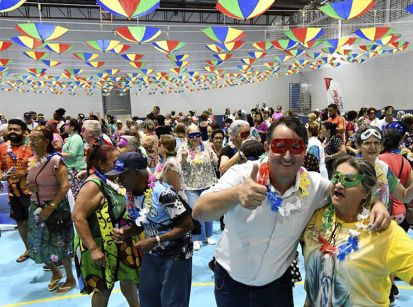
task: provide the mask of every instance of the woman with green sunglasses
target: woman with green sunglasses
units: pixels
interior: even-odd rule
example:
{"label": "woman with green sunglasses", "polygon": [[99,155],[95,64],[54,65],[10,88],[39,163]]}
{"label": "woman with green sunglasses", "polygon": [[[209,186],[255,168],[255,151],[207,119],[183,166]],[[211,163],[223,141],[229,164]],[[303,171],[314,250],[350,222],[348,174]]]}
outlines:
{"label": "woman with green sunglasses", "polygon": [[363,159],[346,156],[337,160],[331,181],[333,186],[330,192],[331,204],[315,212],[304,232],[302,237],[306,274],[305,287],[307,294],[305,306],[389,306],[389,294],[392,284],[389,275],[393,274],[413,285],[413,242],[410,238],[393,220],[388,229],[382,232],[371,231],[368,226],[368,219],[372,201],[377,182],[376,172],[371,164]]}

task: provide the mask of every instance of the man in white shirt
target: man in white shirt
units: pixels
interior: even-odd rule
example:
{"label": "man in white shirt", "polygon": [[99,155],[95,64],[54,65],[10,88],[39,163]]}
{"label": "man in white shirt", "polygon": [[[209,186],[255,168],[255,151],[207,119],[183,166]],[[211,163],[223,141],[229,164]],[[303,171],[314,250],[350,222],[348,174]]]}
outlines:
{"label": "man in white shirt", "polygon": [[[269,179],[266,186],[257,183],[257,173],[261,179],[265,169],[250,162],[235,166],[228,170],[214,187],[202,194],[194,206],[193,217],[198,220],[212,220],[224,215],[226,226],[215,252],[215,296],[218,307],[249,306],[265,307],[282,306],[293,306],[292,285],[289,267],[294,257],[301,234],[314,212],[328,202],[328,191],[331,183],[317,173],[307,171],[301,167],[305,156],[307,140],[307,130],[298,118],[286,117],[270,126],[265,145],[268,156]],[[376,226],[389,225],[390,219],[383,205],[378,205],[373,209],[371,221]],[[278,210],[274,210],[274,201],[267,200],[267,192],[280,200]]]}
{"label": "man in white shirt", "polygon": [[30,112],[26,112],[25,114],[24,112],[24,121],[26,124],[28,129],[31,130],[37,127],[38,123],[33,120],[32,115]]}

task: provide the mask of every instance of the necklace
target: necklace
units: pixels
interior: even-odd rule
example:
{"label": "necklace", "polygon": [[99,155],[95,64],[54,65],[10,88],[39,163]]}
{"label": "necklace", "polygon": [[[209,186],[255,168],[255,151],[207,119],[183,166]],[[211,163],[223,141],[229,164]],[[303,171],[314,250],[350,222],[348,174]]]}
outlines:
{"label": "necklace", "polygon": [[152,174],[148,177],[148,187],[144,193],[143,207],[139,210],[139,215],[135,220],[138,227],[143,227],[143,224],[147,224],[149,222],[147,218],[147,217],[151,210],[152,206],[152,201],[153,189],[155,185],[156,181],[156,177]]}
{"label": "necklace", "polygon": [[201,142],[200,147],[200,153],[197,149],[196,151],[197,148],[189,148],[189,152],[188,156],[190,159],[190,163],[197,164],[201,164],[204,162],[203,155],[203,154],[205,150],[205,146],[203,142]]}
{"label": "necklace", "polygon": [[28,159],[28,171],[32,170],[32,169],[41,167],[50,160],[53,156],[58,155],[58,153],[56,152],[52,152],[54,153],[48,154],[47,156],[43,156],[41,159],[37,154],[35,154]]}
{"label": "necklace", "polygon": [[270,204],[272,212],[279,212],[283,216],[289,216],[292,211],[300,209],[302,205],[302,201],[305,197],[309,195],[308,189],[310,182],[307,171],[301,167],[298,173],[300,177],[299,193],[298,193],[296,201],[293,203],[287,203],[283,204],[283,199],[279,193],[275,191],[273,187],[270,182],[270,172],[269,168],[268,157],[265,155],[261,160],[258,174],[257,183],[258,183],[267,187],[266,197]]}
{"label": "necklace", "polygon": [[7,141],[6,144],[6,151],[8,155],[9,155],[13,162],[15,162],[23,157],[25,153],[27,146],[25,145],[23,145],[23,148],[22,153],[21,153],[19,158],[15,155],[12,149],[12,146],[11,141]]}
{"label": "necklace", "polygon": [[[357,215],[357,222],[354,229],[349,229],[349,235],[346,241],[338,246],[335,246],[335,234],[338,223],[336,223],[336,211],[333,205],[331,203],[325,210],[323,215],[322,222],[322,229],[324,236],[319,235],[318,239],[321,245],[320,250],[323,254],[327,254],[331,256],[336,256],[339,261],[343,261],[350,253],[358,251],[359,247],[359,237],[361,233],[360,231],[369,231],[368,226],[363,222],[369,218],[369,210],[364,207],[362,213]],[[326,239],[326,237],[330,237],[330,239]]]}

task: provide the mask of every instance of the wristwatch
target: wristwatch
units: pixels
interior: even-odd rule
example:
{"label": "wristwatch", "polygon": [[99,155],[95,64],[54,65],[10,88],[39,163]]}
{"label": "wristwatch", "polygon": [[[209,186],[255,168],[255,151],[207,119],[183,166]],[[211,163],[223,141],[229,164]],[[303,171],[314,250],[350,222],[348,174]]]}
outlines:
{"label": "wristwatch", "polygon": [[48,206],[50,206],[54,208],[55,208],[58,206],[52,202],[48,204],[50,205]]}
{"label": "wristwatch", "polygon": [[159,236],[157,236],[159,235],[155,236],[157,242],[157,246],[160,247],[162,247],[162,244]]}

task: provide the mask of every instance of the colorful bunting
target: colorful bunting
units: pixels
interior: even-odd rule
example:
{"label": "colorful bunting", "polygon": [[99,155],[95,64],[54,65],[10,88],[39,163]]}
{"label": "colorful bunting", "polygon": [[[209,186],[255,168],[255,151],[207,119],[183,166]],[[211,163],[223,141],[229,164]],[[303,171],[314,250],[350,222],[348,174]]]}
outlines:
{"label": "colorful bunting", "polygon": [[126,27],[121,27],[116,29],[116,33],[126,40],[136,43],[141,44],[152,41],[153,40],[157,38],[161,33],[161,31],[157,28],[146,26],[130,26]]}
{"label": "colorful bunting", "polygon": [[248,52],[248,53],[250,57],[255,59],[259,59],[266,56],[268,54],[265,52]]}
{"label": "colorful bunting", "polygon": [[100,61],[92,61],[90,62],[86,61],[85,63],[89,66],[94,68],[98,68],[102,67],[105,63],[106,62]]}
{"label": "colorful bunting", "polygon": [[26,2],[28,0],[1,0],[0,3],[0,13],[3,13],[12,11],[18,8]]}
{"label": "colorful bunting", "polygon": [[231,58],[232,56],[232,54],[222,53],[220,54],[214,54],[213,56],[217,59],[223,61],[225,61]]}
{"label": "colorful bunting", "polygon": [[141,54],[125,54],[121,55],[121,57],[130,62],[140,61],[139,60],[144,56]]}
{"label": "colorful bunting", "polygon": [[30,58],[35,60],[37,61],[47,58],[49,54],[47,52],[31,51],[27,51],[23,52],[23,54]]}
{"label": "colorful bunting", "polygon": [[163,53],[170,54],[168,53],[175,52],[180,49],[185,45],[185,43],[181,41],[171,40],[166,40],[164,41],[160,41],[154,42],[152,43],[155,49]]}
{"label": "colorful bunting", "polygon": [[28,73],[33,76],[36,77],[41,77],[45,75],[47,70],[47,69],[34,68],[31,68],[27,69]]}
{"label": "colorful bunting", "polygon": [[141,17],[149,14],[159,8],[160,4],[160,0],[97,0],[96,3],[103,9],[114,15],[126,17],[130,19],[133,17]]}
{"label": "colorful bunting", "polygon": [[40,41],[45,42],[56,39],[60,37],[66,33],[68,29],[57,25],[45,23],[26,23],[24,24],[20,24],[16,25],[16,30],[22,34],[22,35],[27,36]]}
{"label": "colorful bunting", "polygon": [[57,66],[61,64],[61,62],[53,60],[42,60],[42,61],[45,65],[49,67],[53,67]]}
{"label": "colorful bunting", "polygon": [[327,4],[319,8],[323,13],[328,16],[335,19],[345,20],[349,20],[357,17],[362,15],[371,9],[375,4],[375,0],[343,0],[345,1],[340,1]]}
{"label": "colorful bunting", "polygon": [[303,27],[305,28],[296,28],[289,30],[285,33],[286,36],[294,41],[304,44],[315,40],[322,36],[324,34],[324,30],[320,28],[315,28],[307,27],[309,28]]}
{"label": "colorful bunting", "polygon": [[11,40],[15,43],[21,46],[32,50],[42,46],[43,44],[44,43],[40,40],[34,39],[30,37],[26,36],[18,36],[16,37],[12,37]]}
{"label": "colorful bunting", "polygon": [[219,43],[215,43],[215,45],[222,49],[225,52],[231,52],[240,49],[244,44],[244,42],[240,40],[239,40],[232,42],[223,44]]}
{"label": "colorful bunting", "polygon": [[368,28],[363,28],[356,31],[353,33],[355,34],[361,38],[364,39],[368,40],[373,42],[393,33],[395,33],[393,29],[389,27],[370,27]]}
{"label": "colorful bunting", "polygon": [[55,53],[59,54],[63,54],[63,53],[68,51],[72,49],[73,48],[70,44],[56,43],[47,43],[46,45],[45,43],[45,48]]}
{"label": "colorful bunting", "polygon": [[223,26],[210,26],[212,27],[205,28],[201,31],[211,39],[217,42],[224,44],[232,42],[239,40],[243,40],[245,37],[245,32],[242,31],[231,27]]}
{"label": "colorful bunting", "polygon": [[120,42],[116,40],[90,40],[85,42],[87,45],[93,49],[104,52],[110,51],[116,47]]}
{"label": "colorful bunting", "polygon": [[99,55],[95,53],[83,52],[78,52],[73,54],[75,58],[76,58],[83,61],[87,62],[92,61],[99,57]]}
{"label": "colorful bunting", "polygon": [[260,41],[262,42],[257,42],[252,44],[253,47],[259,50],[263,51],[267,51],[273,48],[274,47],[271,41]]}
{"label": "colorful bunting", "polygon": [[276,40],[271,42],[273,46],[277,49],[282,50],[289,50],[294,48],[297,46],[297,42],[293,40],[289,39],[284,39],[286,40]]}
{"label": "colorful bunting", "polygon": [[243,20],[254,18],[261,15],[267,11],[271,7],[275,0],[240,0],[236,1],[232,0],[218,0],[216,5],[216,9],[226,16],[236,19]]}
{"label": "colorful bunting", "polygon": [[0,52],[3,51],[7,50],[9,48],[13,45],[13,43],[8,41],[0,41]]}
{"label": "colorful bunting", "polygon": [[166,57],[171,60],[176,62],[177,61],[182,61],[186,60],[189,56],[188,54],[175,55],[173,54],[167,54]]}
{"label": "colorful bunting", "polygon": [[118,54],[118,55],[123,53],[127,51],[131,46],[127,44],[120,44],[122,43],[119,44],[114,48],[109,51],[116,54]]}
{"label": "colorful bunting", "polygon": [[8,65],[14,62],[14,60],[10,59],[0,59],[0,66],[3,67]]}

